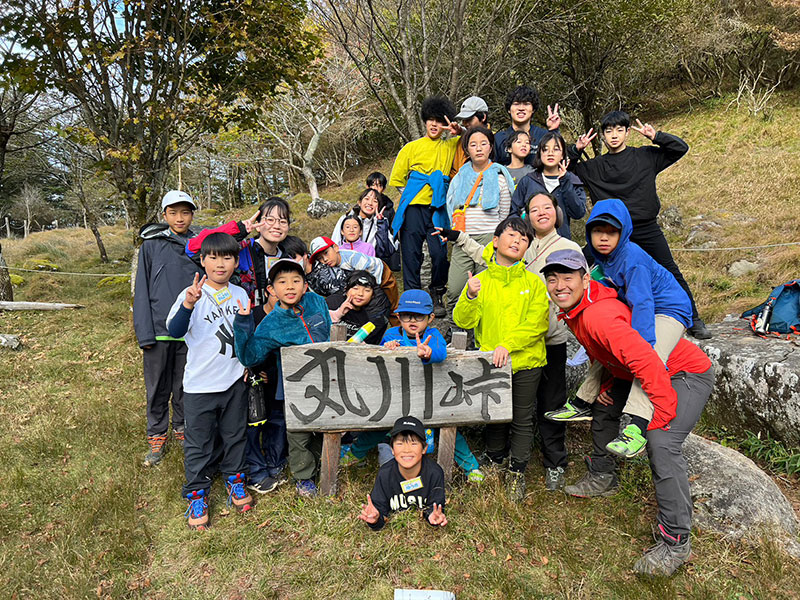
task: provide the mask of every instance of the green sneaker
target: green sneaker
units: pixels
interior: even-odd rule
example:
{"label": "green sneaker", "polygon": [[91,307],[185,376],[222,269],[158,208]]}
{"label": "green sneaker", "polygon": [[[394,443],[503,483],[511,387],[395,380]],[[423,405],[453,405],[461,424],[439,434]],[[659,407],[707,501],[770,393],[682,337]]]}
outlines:
{"label": "green sneaker", "polygon": [[620,423],[621,430],[617,437],[606,445],[606,450],[613,454],[622,458],[632,458],[639,455],[645,451],[647,441],[639,427],[631,423],[629,415],[623,414]]}
{"label": "green sneaker", "polygon": [[485,476],[483,472],[479,469],[473,469],[467,473],[467,478],[469,482],[479,484],[484,482]]}
{"label": "green sneaker", "polygon": [[345,468],[351,467],[360,464],[363,460],[363,458],[359,458],[354,455],[350,449],[340,458],[339,465],[340,467]]}
{"label": "green sneaker", "polygon": [[567,401],[564,406],[556,410],[546,412],[544,416],[549,420],[556,422],[567,422],[592,421],[592,411],[590,406],[585,408],[580,408]]}
{"label": "green sneaker", "polygon": [[512,471],[508,471],[506,478],[506,486],[509,500],[516,503],[520,503],[524,500],[526,493],[526,484],[524,472]]}

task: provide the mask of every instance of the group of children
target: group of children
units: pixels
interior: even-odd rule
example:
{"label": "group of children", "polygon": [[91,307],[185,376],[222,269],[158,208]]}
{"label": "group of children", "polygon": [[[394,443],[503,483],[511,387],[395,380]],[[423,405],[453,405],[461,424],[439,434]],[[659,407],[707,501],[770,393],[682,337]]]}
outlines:
{"label": "group of children", "polygon": [[[386,177],[373,172],[352,211],[341,217],[331,237],[316,237],[309,245],[289,234],[290,206],[278,197],[267,200],[252,217],[194,234],[190,228],[195,204],[186,193],[171,190],[162,201],[164,224],[143,227],[134,303],[134,325],[143,354],[148,413],[146,466],[159,464],[166,446],[170,397],[173,401],[172,436],[184,446],[186,515],[191,528],[208,528],[208,493],[214,473],[222,474],[230,505],[243,512],[254,505],[249,490],[266,494],[285,482],[287,465],[300,496],[315,496],[322,434],[286,431],[280,353],[281,347],[329,341],[332,323],[344,323],[349,337],[388,348],[413,347],[422,363],[446,361],[448,344],[433,319],[449,315],[452,327],[473,331],[476,348],[491,353],[494,366],[512,365],[512,422],[484,427],[485,451],[477,459],[459,432],[454,457],[470,482],[482,483],[485,469],[503,469],[509,499],[519,502],[526,496],[526,472],[538,426],[547,489],[584,497],[609,495],[616,490],[615,457],[629,458],[649,451],[659,506],[657,542],[634,567],[638,573],[671,573],[688,558],[692,507],[687,505],[688,478],[679,445],[695,424],[714,382],[709,359],[682,337],[685,330],[703,338],[708,335],[655,219],[659,206],[654,177],[689,149],[681,140],[640,123],[634,128],[657,145],[640,148],[626,147],[630,118],[619,110],[608,114],[600,125],[608,153],[589,159],[582,153],[594,136],[591,130],[569,148],[559,133],[558,105],[548,106],[547,131],[531,123],[539,102],[535,90],[521,85],[509,94],[506,105],[512,125],[494,135],[483,99],[468,97],[458,114],[444,97],[428,98],[421,109],[427,135],[402,147],[388,181],[402,192],[397,207],[385,195]],[[358,518],[378,530],[392,510],[420,507],[431,526],[445,526],[442,468],[427,457],[434,436],[412,414],[399,419],[391,431],[359,433],[342,454],[341,466],[360,464],[373,447],[383,448],[377,481]],[[591,419],[594,448],[587,473],[573,485],[566,485],[566,423]],[[565,375],[569,328],[592,359],[589,374],[574,399],[567,401]],[[586,186],[593,202],[584,251],[570,239],[569,223],[586,215]],[[428,244],[432,265],[429,292],[421,290],[422,243]],[[248,398],[256,394],[268,404],[264,415],[248,426]],[[404,291],[401,296],[393,274],[401,261]]]}

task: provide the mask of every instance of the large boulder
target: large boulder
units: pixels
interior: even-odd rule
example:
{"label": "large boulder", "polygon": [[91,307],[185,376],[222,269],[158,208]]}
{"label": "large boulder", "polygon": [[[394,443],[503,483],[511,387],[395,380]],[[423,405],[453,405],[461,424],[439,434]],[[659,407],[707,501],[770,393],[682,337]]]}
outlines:
{"label": "large boulder", "polygon": [[794,558],[800,558],[800,545],[797,540],[799,525],[792,506],[772,479],[741,453],[690,433],[684,445],[684,453],[688,461],[692,499],[694,504],[694,526],[724,534],[732,539],[756,542],[765,536],[778,541]]}
{"label": "large boulder", "polygon": [[314,218],[321,218],[329,214],[336,213],[346,213],[351,207],[341,202],[321,199],[323,198],[314,198],[307,208],[307,213]]}
{"label": "large boulder", "polygon": [[772,336],[762,338],[753,334],[747,321],[729,318],[722,323],[707,326],[715,337],[704,341],[693,340],[713,361],[717,373],[714,391],[706,408],[706,419],[717,425],[726,427],[734,433],[745,435],[745,431],[768,434],[790,446],[800,446],[800,347],[796,342]]}

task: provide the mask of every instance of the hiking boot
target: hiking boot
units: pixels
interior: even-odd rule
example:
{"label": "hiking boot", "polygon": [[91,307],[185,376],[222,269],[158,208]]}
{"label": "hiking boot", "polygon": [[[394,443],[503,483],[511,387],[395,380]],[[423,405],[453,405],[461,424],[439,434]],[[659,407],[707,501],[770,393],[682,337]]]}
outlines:
{"label": "hiking boot", "polygon": [[686,330],[693,337],[697,339],[703,340],[710,339],[713,337],[712,333],[708,330],[704,322],[700,318],[696,318],[693,322],[692,326]]}
{"label": "hiking boot", "polygon": [[545,487],[547,491],[558,491],[563,489],[565,485],[565,472],[563,467],[549,468],[549,467],[545,469]]}
{"label": "hiking boot", "polygon": [[253,506],[253,498],[245,489],[244,483],[245,481],[245,473],[240,473],[227,477],[226,488],[228,495],[227,506],[233,505],[238,512],[245,512],[250,510]]}
{"label": "hiking boot", "polygon": [[173,437],[182,449],[184,447],[185,437],[185,430],[183,426],[177,428],[173,426]]}
{"label": "hiking boot", "polygon": [[608,497],[617,493],[618,489],[618,482],[616,476],[613,472],[609,473],[598,473],[593,471],[591,465],[591,459],[586,459],[588,470],[584,476],[574,484],[565,486],[564,491],[565,493],[573,496],[585,498],[596,497]]}
{"label": "hiking boot", "polygon": [[429,290],[432,299],[434,316],[437,318],[442,318],[447,316],[447,311],[444,302],[444,295],[447,288],[438,288],[430,287]]}
{"label": "hiking boot", "polygon": [[506,468],[508,464],[508,455],[501,458],[484,452],[477,457],[480,468],[484,468],[500,470]]}
{"label": "hiking boot", "polygon": [[359,458],[354,455],[351,450],[348,449],[346,453],[342,455],[339,462],[339,467],[346,468],[358,465],[363,462],[364,458]]}
{"label": "hiking boot", "polygon": [[146,437],[149,445],[149,449],[142,464],[146,467],[154,466],[160,463],[164,455],[167,438],[167,434],[155,435]]}
{"label": "hiking boot", "polygon": [[304,497],[312,498],[318,495],[319,491],[313,480],[307,479],[297,481],[296,485],[296,489],[299,496]]}
{"label": "hiking boot", "polygon": [[485,476],[483,472],[479,469],[472,469],[467,474],[467,480],[471,483],[475,483],[480,484],[485,480]]}
{"label": "hiking boot", "polygon": [[569,422],[592,421],[592,410],[591,405],[583,408],[577,406],[567,401],[564,406],[556,410],[545,412],[544,416],[549,420],[556,422]]}
{"label": "hiking boot", "polygon": [[622,458],[628,459],[637,456],[645,451],[647,441],[639,427],[631,422],[631,415],[623,414],[620,420],[620,432],[617,437],[606,445],[606,450],[611,453]]}
{"label": "hiking boot", "polygon": [[526,492],[525,472],[517,471],[508,471],[506,479],[506,486],[509,500],[512,502],[519,503],[524,500]]}
{"label": "hiking boot", "polygon": [[279,486],[287,481],[281,474],[276,477],[267,476],[257,482],[248,484],[247,487],[257,493],[264,494],[274,491]]}
{"label": "hiking boot", "polygon": [[189,504],[184,514],[187,519],[187,524],[190,529],[203,530],[207,529],[209,525],[208,506],[205,499],[206,494],[206,490],[192,491],[186,495]]}
{"label": "hiking boot", "polygon": [[646,576],[670,576],[691,557],[691,543],[688,535],[680,536],[676,538],[667,534],[659,524],[658,529],[654,529],[654,537],[656,544],[648,549],[640,559],[633,565],[633,570],[636,574]]}

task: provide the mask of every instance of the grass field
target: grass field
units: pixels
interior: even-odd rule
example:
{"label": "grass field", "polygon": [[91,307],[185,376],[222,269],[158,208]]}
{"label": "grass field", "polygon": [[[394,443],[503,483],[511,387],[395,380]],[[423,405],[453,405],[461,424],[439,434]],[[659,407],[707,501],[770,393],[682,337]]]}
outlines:
{"label": "grass field", "polygon": [[[15,290],[16,299],[79,302],[85,309],[47,313],[0,313],[0,333],[22,333],[24,349],[0,352],[0,598],[306,598],[389,599],[395,587],[428,587],[456,591],[459,599],[554,598],[800,598],[800,566],[767,540],[756,546],[737,545],[709,532],[696,532],[693,561],[670,580],[639,581],[629,568],[649,543],[655,504],[647,463],[637,460],[622,467],[622,492],[613,498],[585,501],[544,493],[537,454],[528,472],[530,494],[522,506],[508,503],[496,475],[479,488],[457,480],[448,496],[448,528],[436,532],[408,512],[376,534],[354,519],[374,477],[376,465],[343,473],[338,497],[299,501],[289,485],[260,500],[248,515],[227,514],[220,481],[212,489],[212,530],[200,533],[186,529],[179,490],[183,479],[181,451],[173,446],[158,469],[146,470],[139,465],[144,454],[144,394],[139,351],[132,331],[127,280],[98,286],[98,278],[22,272],[25,282]],[[797,241],[800,228],[800,109],[795,97],[784,96],[773,121],[763,122],[712,105],[656,124],[687,139],[693,147],[689,155],[661,176],[659,184],[664,206],[678,206],[685,226],[668,232],[675,248],[684,245],[692,216],[705,215],[720,223],[714,234],[719,247]],[[753,252],[676,253],[707,320],[758,303],[776,283],[799,275],[800,251],[794,247]],[[81,229],[38,233],[23,241],[2,241],[9,266],[22,267],[33,258],[48,258],[66,271],[125,273],[131,258],[131,233],[118,228],[102,229],[113,265],[100,265],[91,234]],[[572,481],[583,473],[580,455],[589,448],[586,427],[574,427],[569,436]],[[735,259],[750,257],[763,261],[763,268],[753,276],[732,279],[724,270]],[[328,230],[336,220],[317,222],[299,214],[292,230],[305,239]],[[349,187],[327,191],[327,197],[352,201],[366,170]],[[298,210],[305,200],[298,196],[292,201]]]}

